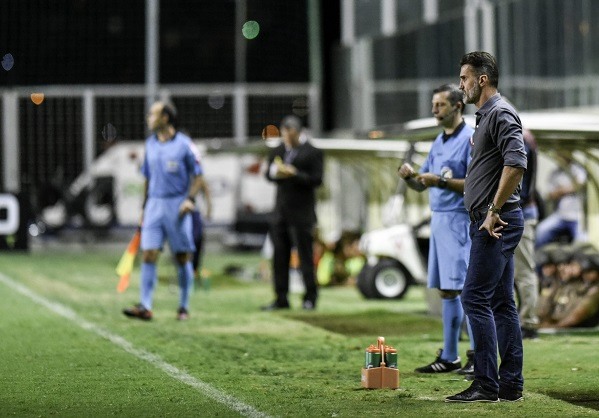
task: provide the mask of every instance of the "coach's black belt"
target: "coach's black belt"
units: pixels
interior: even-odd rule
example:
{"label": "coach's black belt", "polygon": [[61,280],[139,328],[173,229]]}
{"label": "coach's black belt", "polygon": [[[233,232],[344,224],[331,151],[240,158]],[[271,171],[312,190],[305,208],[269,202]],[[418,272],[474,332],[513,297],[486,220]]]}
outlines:
{"label": "coach's black belt", "polygon": [[[472,222],[476,222],[485,219],[489,210],[484,210],[476,210],[469,212],[469,217]],[[500,210],[500,214],[508,212],[516,209],[520,207],[519,202],[512,202],[508,203],[505,203]]]}

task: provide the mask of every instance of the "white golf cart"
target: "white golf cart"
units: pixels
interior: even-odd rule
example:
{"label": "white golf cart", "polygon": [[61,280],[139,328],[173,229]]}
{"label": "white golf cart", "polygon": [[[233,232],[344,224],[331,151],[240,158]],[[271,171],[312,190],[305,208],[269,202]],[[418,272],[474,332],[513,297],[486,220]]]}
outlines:
{"label": "white golf cart", "polygon": [[357,279],[357,284],[361,293],[368,299],[401,299],[406,293],[412,284],[426,284],[427,276],[426,262],[428,255],[429,232],[428,227],[429,219],[414,227],[404,223],[386,228],[371,231],[362,235],[360,246],[362,253],[366,255],[367,261]]}

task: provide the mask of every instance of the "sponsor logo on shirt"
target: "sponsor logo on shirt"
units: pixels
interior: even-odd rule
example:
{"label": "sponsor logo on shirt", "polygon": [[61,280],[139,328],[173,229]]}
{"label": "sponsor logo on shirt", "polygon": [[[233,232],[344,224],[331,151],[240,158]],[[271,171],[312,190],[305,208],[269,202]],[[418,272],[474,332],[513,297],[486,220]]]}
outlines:
{"label": "sponsor logo on shirt", "polygon": [[170,160],[166,162],[166,171],[170,173],[173,173],[178,171],[179,167],[179,162],[175,160]]}
{"label": "sponsor logo on shirt", "polygon": [[448,179],[452,179],[453,177],[453,172],[451,168],[446,166],[444,166],[443,168],[442,166],[441,172],[440,174],[442,178]]}

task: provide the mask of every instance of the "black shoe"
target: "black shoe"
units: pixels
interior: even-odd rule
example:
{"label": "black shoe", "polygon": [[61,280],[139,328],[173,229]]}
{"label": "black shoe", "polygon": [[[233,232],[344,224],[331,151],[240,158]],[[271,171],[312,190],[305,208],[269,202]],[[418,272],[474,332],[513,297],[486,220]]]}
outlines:
{"label": "black shoe", "polygon": [[451,362],[441,359],[443,351],[444,350],[440,349],[437,354],[437,358],[433,362],[428,365],[415,369],[415,372],[420,373],[442,373],[451,372],[457,370],[461,368],[461,360],[459,356],[455,361]]}
{"label": "black shoe", "polygon": [[533,340],[538,338],[538,332],[535,328],[530,328],[522,327],[521,330],[522,338],[525,339],[529,339]]}
{"label": "black shoe", "polygon": [[305,310],[311,311],[316,309],[316,305],[314,301],[310,300],[305,300],[302,305],[302,308]]}
{"label": "black shoe", "polygon": [[474,373],[474,351],[472,350],[467,350],[466,357],[467,355],[467,362],[462,368],[457,371],[458,374],[466,376],[475,374]]}
{"label": "black shoe", "polygon": [[289,304],[280,303],[275,301],[269,305],[268,305],[261,307],[262,312],[263,311],[272,311],[288,309],[290,308]]}
{"label": "black shoe", "polygon": [[143,320],[148,321],[152,319],[153,315],[151,311],[147,309],[141,304],[138,304],[130,308],[123,309],[123,314],[130,318],[134,318]]}
{"label": "black shoe", "polygon": [[189,319],[189,313],[187,309],[183,307],[181,307],[177,310],[177,314],[176,319],[180,321],[184,321]]}
{"label": "black shoe", "polygon": [[499,402],[498,395],[492,392],[484,390],[478,382],[473,382],[471,386],[467,389],[455,395],[446,398],[444,402],[453,402],[466,403],[481,402],[494,403]]}
{"label": "black shoe", "polygon": [[524,398],[522,395],[522,391],[506,389],[500,388],[498,397],[501,403],[502,402],[516,402],[524,400]]}

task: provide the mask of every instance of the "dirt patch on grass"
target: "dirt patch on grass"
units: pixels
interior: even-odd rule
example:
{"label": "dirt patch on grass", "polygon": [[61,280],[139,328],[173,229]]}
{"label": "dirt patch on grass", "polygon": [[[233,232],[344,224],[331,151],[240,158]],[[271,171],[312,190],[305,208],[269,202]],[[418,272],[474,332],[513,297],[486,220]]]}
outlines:
{"label": "dirt patch on grass", "polygon": [[292,319],[297,320],[337,333],[349,336],[363,336],[376,334],[387,335],[403,335],[412,334],[419,335],[441,331],[441,324],[440,319],[424,315],[418,314],[397,313],[381,310],[369,311],[350,314],[293,313],[286,314],[285,316]]}
{"label": "dirt patch on grass", "polygon": [[599,410],[599,393],[590,391],[584,392],[547,392],[546,395],[556,399],[564,401],[574,405],[596,410]]}

